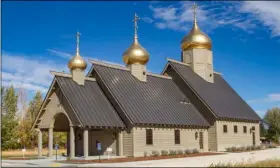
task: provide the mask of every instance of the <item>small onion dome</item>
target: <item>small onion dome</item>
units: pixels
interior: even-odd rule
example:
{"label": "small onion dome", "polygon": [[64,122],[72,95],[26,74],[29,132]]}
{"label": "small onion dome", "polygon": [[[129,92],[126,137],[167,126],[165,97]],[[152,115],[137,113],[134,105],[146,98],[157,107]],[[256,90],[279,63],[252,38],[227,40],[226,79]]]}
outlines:
{"label": "small onion dome", "polygon": [[149,60],[149,53],[138,43],[137,39],[135,39],[132,45],[124,52],[123,56],[123,60],[127,65],[134,64],[140,64],[145,65]]}
{"label": "small onion dome", "polygon": [[183,51],[185,50],[197,48],[198,49],[206,49],[211,50],[212,46],[212,44],[211,40],[206,34],[201,31],[197,24],[196,20],[195,19],[193,26],[193,27],[189,33],[189,34],[184,37],[181,42],[181,47]]}
{"label": "small onion dome", "polygon": [[80,55],[77,55],[73,57],[68,63],[68,67],[70,70],[77,69],[85,70],[87,66],[87,64]]}

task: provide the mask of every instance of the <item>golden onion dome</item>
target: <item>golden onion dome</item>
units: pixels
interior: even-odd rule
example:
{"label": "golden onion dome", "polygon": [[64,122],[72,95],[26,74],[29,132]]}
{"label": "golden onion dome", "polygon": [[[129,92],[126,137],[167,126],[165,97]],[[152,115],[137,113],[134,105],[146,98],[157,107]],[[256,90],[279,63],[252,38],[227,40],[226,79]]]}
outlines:
{"label": "golden onion dome", "polygon": [[132,44],[123,54],[123,60],[127,65],[134,64],[140,64],[145,65],[149,60],[149,53],[142,47],[138,41],[137,32],[137,22],[139,19],[139,18],[135,13],[134,20],[134,25],[135,31],[134,40]]}
{"label": "golden onion dome", "polygon": [[81,33],[77,32],[77,44],[76,55],[72,57],[72,58],[68,63],[68,67],[70,70],[77,69],[85,70],[87,66],[87,64],[80,55],[79,50],[79,38],[80,34]]}
{"label": "golden onion dome", "polygon": [[124,52],[123,56],[123,60],[127,65],[134,64],[140,64],[145,65],[149,60],[149,53],[138,43],[137,38],[130,47]]}
{"label": "golden onion dome", "polygon": [[87,66],[87,64],[80,55],[75,55],[68,63],[68,67],[70,70],[77,69],[85,70]]}
{"label": "golden onion dome", "polygon": [[194,22],[193,26],[191,30],[181,41],[181,47],[183,51],[189,49],[197,48],[200,49],[206,49],[211,50],[212,48],[212,44],[211,40],[206,34],[202,32],[198,26],[196,19],[196,14],[195,10],[197,7],[195,3],[193,7],[194,11]]}

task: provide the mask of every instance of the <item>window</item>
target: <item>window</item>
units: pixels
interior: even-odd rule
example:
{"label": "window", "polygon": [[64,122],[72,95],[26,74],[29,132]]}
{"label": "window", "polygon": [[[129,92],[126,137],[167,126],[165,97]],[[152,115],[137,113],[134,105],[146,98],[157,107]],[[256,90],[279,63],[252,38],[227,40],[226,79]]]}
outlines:
{"label": "window", "polygon": [[223,132],[226,133],[227,133],[227,125],[223,125]]}
{"label": "window", "polygon": [[234,133],[237,133],[238,131],[236,124],[234,127]]}
{"label": "window", "polygon": [[247,133],[247,127],[245,126],[243,126],[243,132],[246,133]]}
{"label": "window", "polygon": [[152,145],[153,143],[153,133],[152,129],[146,129],[146,144],[148,145]]}
{"label": "window", "polygon": [[175,144],[180,144],[180,130],[175,130],[174,134],[175,132]]}

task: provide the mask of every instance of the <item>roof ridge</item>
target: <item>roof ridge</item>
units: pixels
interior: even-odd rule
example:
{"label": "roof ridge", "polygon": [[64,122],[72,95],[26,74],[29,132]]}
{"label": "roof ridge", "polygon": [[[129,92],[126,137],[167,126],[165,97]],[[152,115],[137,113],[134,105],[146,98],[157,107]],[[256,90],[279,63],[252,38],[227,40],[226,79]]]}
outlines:
{"label": "roof ridge", "polygon": [[103,62],[99,60],[93,59],[89,59],[89,62],[93,64],[96,64],[108,67],[113,68],[124,70],[130,71],[128,70],[130,69],[124,66],[114,64],[106,62]]}
{"label": "roof ridge", "polygon": [[215,74],[222,75],[222,73],[214,71],[212,72]]}
{"label": "roof ridge", "polygon": [[[55,76],[59,76],[64,77],[72,78],[72,75],[70,74],[64,73],[64,72],[50,71],[51,74]],[[96,81],[96,79],[92,77],[85,77],[85,80],[94,81]]]}
{"label": "roof ridge", "polygon": [[161,74],[157,74],[149,72],[147,72],[147,75],[154,76],[154,77],[158,77],[168,79],[173,79],[171,77],[162,75]]}
{"label": "roof ridge", "polygon": [[[175,60],[174,59],[166,58],[168,61],[174,62],[180,64],[185,65],[190,67],[190,65],[186,63]],[[222,75],[222,73],[214,71],[212,72],[219,75]]]}
{"label": "roof ridge", "polygon": [[168,61],[174,62],[180,64],[185,65],[190,67],[190,65],[186,63],[175,60],[174,59],[166,58]]}

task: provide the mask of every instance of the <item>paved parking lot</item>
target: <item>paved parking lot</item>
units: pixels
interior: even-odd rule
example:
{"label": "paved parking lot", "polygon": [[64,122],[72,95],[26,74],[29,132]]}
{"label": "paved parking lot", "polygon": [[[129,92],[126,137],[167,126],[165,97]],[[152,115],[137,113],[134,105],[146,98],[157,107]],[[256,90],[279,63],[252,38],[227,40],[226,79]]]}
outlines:
{"label": "paved parking lot", "polygon": [[222,155],[203,156],[199,157],[183,158],[178,158],[161,160],[141,161],[135,162],[113,163],[105,163],[99,164],[101,163],[91,164],[63,164],[54,162],[54,158],[50,159],[30,160],[21,161],[9,160],[2,160],[2,167],[22,167],[20,166],[27,167],[206,167],[212,164],[219,163],[226,163],[230,162],[232,163],[252,161],[252,162],[276,158],[280,159],[280,147],[275,149],[271,149],[259,151],[239,153],[230,153]]}

